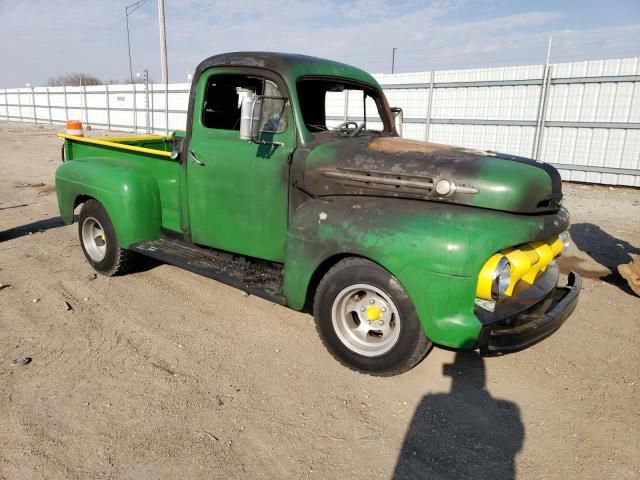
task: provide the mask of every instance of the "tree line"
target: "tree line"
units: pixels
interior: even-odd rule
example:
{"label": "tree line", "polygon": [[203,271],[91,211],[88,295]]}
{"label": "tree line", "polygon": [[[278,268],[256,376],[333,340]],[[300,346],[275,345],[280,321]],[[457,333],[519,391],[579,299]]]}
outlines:
{"label": "tree line", "polygon": [[[68,74],[48,78],[47,85],[51,87],[70,86],[89,86],[111,84],[109,85],[120,84],[130,84],[131,80],[128,78],[122,81],[113,79],[106,81],[106,82],[93,75],[84,73],[72,73]],[[140,84],[144,83],[144,79],[141,77],[134,77],[134,82],[132,83]],[[149,83],[154,83],[153,79],[149,77]]]}

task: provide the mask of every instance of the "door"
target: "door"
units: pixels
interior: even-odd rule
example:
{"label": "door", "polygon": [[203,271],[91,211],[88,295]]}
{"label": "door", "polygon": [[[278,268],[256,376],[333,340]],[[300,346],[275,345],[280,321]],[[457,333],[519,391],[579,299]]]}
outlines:
{"label": "door", "polygon": [[275,77],[255,73],[253,69],[246,73],[241,69],[213,69],[202,74],[197,84],[192,132],[187,158],[187,194],[190,231],[193,243],[283,263],[287,228],[288,210],[289,156],[295,147],[295,132],[291,110],[288,104],[279,113],[276,131],[271,139],[279,145],[262,145],[239,139],[240,109],[243,96],[252,94],[279,97],[286,95]]}

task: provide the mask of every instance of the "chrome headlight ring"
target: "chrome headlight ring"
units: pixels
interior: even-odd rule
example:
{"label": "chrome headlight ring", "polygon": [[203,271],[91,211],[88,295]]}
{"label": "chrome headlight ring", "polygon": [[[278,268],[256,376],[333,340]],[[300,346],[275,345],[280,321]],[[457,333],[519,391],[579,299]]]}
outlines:
{"label": "chrome headlight ring", "polygon": [[563,254],[570,246],[570,238],[569,231],[565,230],[558,235],[559,239],[563,242]]}
{"label": "chrome headlight ring", "polygon": [[491,290],[492,299],[497,300],[505,296],[505,293],[511,282],[511,266],[507,257],[502,257],[499,261],[494,272],[494,277]]}

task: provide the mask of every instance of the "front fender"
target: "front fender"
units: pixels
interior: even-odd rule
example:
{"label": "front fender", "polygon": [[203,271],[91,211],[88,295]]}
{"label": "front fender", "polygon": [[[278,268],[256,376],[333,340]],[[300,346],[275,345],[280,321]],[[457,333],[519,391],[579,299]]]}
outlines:
{"label": "front fender", "polygon": [[292,218],[287,242],[284,285],[284,293],[290,306],[299,310],[304,307],[313,273],[327,260],[337,255],[355,255],[367,258],[379,264],[398,279],[413,301],[426,334],[433,342],[453,347],[471,346],[475,342],[481,326],[473,311],[478,274],[484,263],[494,253],[501,249],[557,234],[568,227],[568,216],[564,210],[557,214],[529,216],[426,201],[345,196],[310,200],[297,209]]}
{"label": "front fender", "polygon": [[66,224],[72,223],[76,201],[79,197],[93,197],[104,206],[108,213],[114,226],[121,247],[126,248],[135,243],[159,238],[161,233],[161,207],[159,189],[156,181],[152,174],[133,163],[111,158],[87,158],[63,163],[56,171],[56,190],[61,217]]}

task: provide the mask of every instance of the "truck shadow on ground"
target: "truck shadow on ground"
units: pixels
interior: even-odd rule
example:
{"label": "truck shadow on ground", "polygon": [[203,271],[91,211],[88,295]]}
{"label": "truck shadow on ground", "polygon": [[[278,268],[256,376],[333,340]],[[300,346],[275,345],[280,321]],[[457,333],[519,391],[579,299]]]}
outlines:
{"label": "truck shadow on ground", "polygon": [[61,227],[65,225],[61,217],[58,216],[36,221],[28,224],[19,226],[6,230],[0,232],[0,242],[8,241],[32,234],[49,230],[55,228]]}
{"label": "truck shadow on ground", "polygon": [[444,374],[452,377],[452,384],[450,393],[428,395],[423,398],[415,412],[404,441],[393,475],[393,480],[416,479],[452,479],[463,478],[486,479],[515,479],[515,457],[522,447],[525,433],[518,406],[512,402],[493,398],[486,389],[486,377],[484,359],[474,352],[458,352],[454,364],[444,365]]}
{"label": "truck shadow on ground", "polygon": [[596,262],[607,270],[598,272],[581,269],[579,260],[574,257],[560,257],[559,263],[564,272],[567,268],[575,270],[584,277],[591,278],[597,278],[621,289],[627,293],[633,294],[626,282],[620,275],[617,269],[619,265],[630,263],[633,259],[632,255],[640,255],[640,248],[635,247],[626,241],[614,237],[596,225],[589,223],[577,223],[570,227],[571,237],[577,248],[588,255]]}
{"label": "truck shadow on ground", "polygon": [[[61,217],[58,216],[36,221],[8,229],[0,232],[0,244],[4,242],[30,235],[47,231],[53,229],[66,226]],[[150,270],[162,264],[161,263],[149,257],[138,255],[136,260],[127,271],[129,273],[136,273]],[[78,247],[79,258],[82,257],[81,246]]]}

